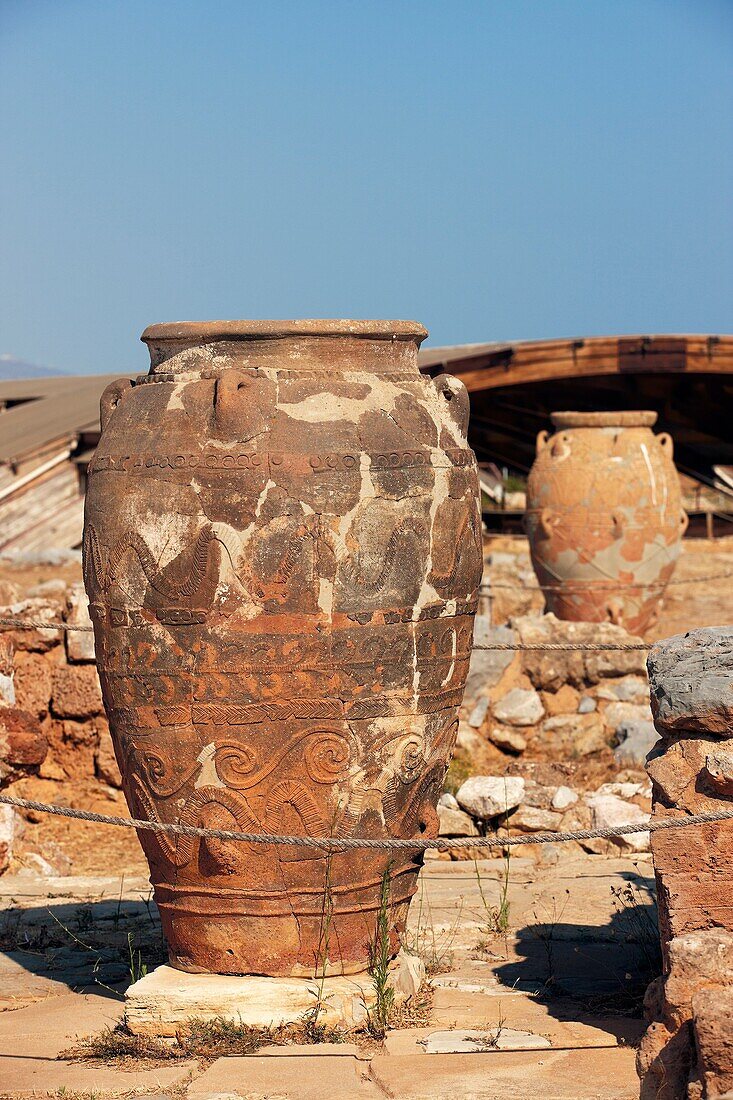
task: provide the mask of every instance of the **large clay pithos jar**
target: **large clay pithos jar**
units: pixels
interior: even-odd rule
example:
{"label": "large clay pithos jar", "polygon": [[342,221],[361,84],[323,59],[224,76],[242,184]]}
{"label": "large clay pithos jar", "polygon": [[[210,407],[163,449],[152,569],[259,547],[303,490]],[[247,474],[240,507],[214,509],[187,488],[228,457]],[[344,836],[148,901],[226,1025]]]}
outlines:
{"label": "large clay pithos jar", "polygon": [[[152,363],[149,375],[109,386],[102,398],[102,435],[89,472],[83,566],[94,622],[99,674],[128,804],[135,817],[270,834],[383,838],[431,837],[437,832],[436,804],[457,732],[457,714],[467,673],[482,560],[476,465],[466,441],[468,402],[463,384],[445,375],[432,381],[417,372],[417,349],[427,332],[416,323],[384,321],[290,321],[162,324],[145,330]],[[323,849],[242,843],[140,832],[173,966],[190,971],[292,975],[362,971],[375,930],[384,868],[389,874],[392,948],[396,952],[422,859],[420,852],[352,850],[325,856]]]}
{"label": "large clay pithos jar", "polygon": [[528,479],[526,525],[534,568],[545,595],[547,609],[566,621],[612,621],[635,633],[642,632],[655,620],[665,588],[673,573],[687,519],[681,507],[679,480],[673,461],[673,443],[670,435],[651,432],[658,416],[651,411],[591,412],[562,412],[551,415],[556,434],[539,432],[536,457]]}

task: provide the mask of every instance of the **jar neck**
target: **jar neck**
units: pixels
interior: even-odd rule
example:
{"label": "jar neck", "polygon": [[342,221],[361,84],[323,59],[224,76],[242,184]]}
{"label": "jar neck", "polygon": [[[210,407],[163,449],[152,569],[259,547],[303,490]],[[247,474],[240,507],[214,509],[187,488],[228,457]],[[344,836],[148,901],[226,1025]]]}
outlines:
{"label": "jar neck", "polygon": [[208,343],[186,340],[147,340],[151,361],[150,374],[186,374],[222,371],[231,368],[255,368],[297,372],[330,372],[354,371],[382,374],[397,373],[418,376],[418,343],[413,340],[390,340],[361,338],[349,336],[287,336],[273,338],[238,340],[219,340]]}

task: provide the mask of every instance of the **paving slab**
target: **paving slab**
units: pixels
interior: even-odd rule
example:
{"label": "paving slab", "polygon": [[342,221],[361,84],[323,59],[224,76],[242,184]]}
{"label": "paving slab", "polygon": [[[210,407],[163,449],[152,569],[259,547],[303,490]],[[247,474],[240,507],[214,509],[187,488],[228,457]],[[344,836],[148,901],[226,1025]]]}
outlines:
{"label": "paving slab", "polygon": [[[543,1003],[526,996],[503,998],[453,990],[435,990],[431,1020],[432,1030],[451,1028],[478,1028],[491,1032],[506,1028],[532,1033],[547,1040],[554,1049],[570,1049],[612,1047],[638,1039],[643,1030],[643,1022],[619,1016],[592,1017],[581,1012],[577,1005],[559,1002]],[[419,1044],[430,1029],[420,1028],[406,1033],[392,1032],[387,1039],[388,1049],[395,1049],[400,1044],[402,1052],[406,1052],[407,1035],[416,1035],[415,1043]]]}
{"label": "paving slab", "polygon": [[515,1052],[391,1056],[376,1056],[371,1063],[371,1076],[387,1096],[401,1100],[524,1100],[540,1094],[543,1100],[638,1100],[639,1088],[633,1049]]}
{"label": "paving slab", "polygon": [[[638,1087],[630,1042],[641,1033],[643,1022],[615,1016],[591,1017],[570,997],[546,997],[546,981],[552,976],[553,988],[575,995],[619,991],[627,975],[637,972],[644,955],[639,943],[629,942],[628,923],[618,912],[611,890],[633,883],[643,904],[652,884],[649,858],[568,855],[554,868],[540,868],[529,858],[513,856],[510,866],[510,931],[502,936],[490,935],[473,863],[431,862],[424,870],[410,917],[410,935],[444,959],[445,972],[434,976],[434,1013],[429,1026],[389,1032],[383,1052],[376,1056],[352,1043],[267,1048],[247,1058],[220,1058],[206,1070],[192,1063],[163,1064],[157,1069],[60,1062],[56,1055],[80,1038],[114,1025],[122,1016],[123,1002],[100,992],[68,992],[82,985],[88,956],[71,945],[44,951],[14,951],[0,957],[0,1014],[0,1099],[58,1092],[98,1092],[163,1100],[187,1086],[190,1100],[225,1096],[275,1100],[312,1100],[316,1098],[429,1100],[525,1100],[540,1090],[544,1100],[636,1100]],[[112,967],[121,948],[105,932],[116,929],[123,942],[128,929],[151,929],[151,915],[145,902],[149,888],[144,879],[125,880],[120,904],[120,879],[111,876],[9,881],[6,875],[0,881],[0,919],[21,920],[43,943],[42,925],[52,920],[49,910],[71,928],[79,905],[89,905]],[[489,907],[499,901],[504,862],[495,858],[478,862],[482,887]],[[527,1047],[549,1041],[551,1049],[481,1050],[481,1036],[500,1029],[510,1047]]]}
{"label": "paving slab", "polygon": [[269,1100],[323,1100],[327,1097],[337,1100],[383,1100],[384,1095],[380,1088],[372,1081],[366,1064],[355,1058],[326,1056],[281,1058],[247,1056],[220,1058],[192,1082],[186,1094],[188,1100],[221,1100],[225,1097],[261,1098]]}
{"label": "paving slab", "polygon": [[48,1094],[55,1098],[82,1092],[90,1098],[108,1092],[116,1097],[131,1093],[150,1093],[175,1086],[187,1080],[194,1067],[192,1063],[178,1062],[151,1069],[130,1068],[74,1063],[54,1059],[18,1056],[3,1058],[0,1079],[0,1098],[44,1097]]}
{"label": "paving slab", "polygon": [[481,1030],[472,1029],[433,1031],[426,1036],[423,1044],[427,1055],[443,1054],[455,1054],[500,1052],[510,1050],[523,1050],[550,1049],[552,1045],[548,1039],[535,1033],[520,1031],[502,1026],[494,1030],[487,1029]]}
{"label": "paving slab", "polygon": [[64,994],[16,1010],[0,1013],[0,1081],[4,1079],[5,1058],[22,1055],[34,1059],[52,1059],[82,1038],[102,1031],[107,1027],[114,1027],[122,1017],[125,1006],[119,999],[98,994],[73,994],[64,989]]}
{"label": "paving slab", "polygon": [[284,1057],[321,1057],[325,1056],[342,1057],[350,1057],[370,1061],[371,1055],[354,1043],[324,1042],[325,1043],[273,1045],[261,1048],[257,1056]]}
{"label": "paving slab", "polygon": [[153,1091],[173,1086],[185,1080],[196,1067],[191,1061],[166,1064],[156,1068],[141,1068],[133,1064],[126,1067],[59,1060],[58,1054],[82,1039],[116,1025],[122,1017],[125,1006],[121,1000],[97,993],[74,994],[64,988],[64,993],[27,1006],[0,1014],[0,1097],[20,1097],[73,1092],[96,1093],[107,1091],[117,1096],[132,1091]]}
{"label": "paving slab", "polygon": [[0,954],[0,1012],[11,1009],[17,1009],[29,1003],[51,997],[68,993],[68,988],[64,981],[43,972],[36,972],[36,967],[41,961],[40,957],[29,952],[9,952]]}

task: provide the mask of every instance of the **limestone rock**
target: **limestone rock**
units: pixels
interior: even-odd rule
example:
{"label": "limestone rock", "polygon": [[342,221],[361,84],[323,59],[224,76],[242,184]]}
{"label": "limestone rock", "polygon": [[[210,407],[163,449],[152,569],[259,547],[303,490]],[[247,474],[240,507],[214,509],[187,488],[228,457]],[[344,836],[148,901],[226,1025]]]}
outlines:
{"label": "limestone rock", "polygon": [[594,793],[596,795],[604,795],[611,794],[628,801],[641,797],[644,798],[650,798],[651,794],[651,789],[649,784],[629,781],[617,781],[602,784]]}
{"label": "limestone rock", "polygon": [[525,790],[522,804],[528,806],[544,810],[550,810],[552,807],[552,801],[556,791],[558,789],[556,785],[548,785],[537,781],[530,776],[525,775]]}
{"label": "limestone rock", "polygon": [[0,632],[0,705],[15,705],[16,701],[14,678],[14,647],[10,638]]}
{"label": "limestone rock", "polygon": [[[609,828],[639,823],[642,826],[648,824],[650,815],[635,804],[628,802],[614,794],[597,793],[586,796],[585,800],[592,812],[592,828]],[[649,850],[649,832],[643,829],[639,833],[611,837],[612,842],[618,846],[633,851],[641,852]]]}
{"label": "limestone rock", "polygon": [[108,785],[118,789],[122,788],[122,780],[109,730],[107,726],[100,731],[99,742],[96,753],[95,763],[97,776]]}
{"label": "limestone rock", "polygon": [[692,998],[693,1023],[698,1057],[698,1069],[704,1085],[704,1095],[708,1097],[720,1097],[733,1091],[733,984],[723,988],[698,990]]}
{"label": "limestone rock", "polygon": [[[17,604],[12,605],[6,610],[15,618],[40,621],[61,621],[63,606],[60,601],[43,598],[28,598]],[[62,642],[62,632],[56,629],[34,629],[22,628],[10,632],[17,651],[45,652]]]}
{"label": "limestone rock", "polygon": [[0,804],[0,874],[7,870],[12,857],[17,816],[15,811],[11,806]]}
{"label": "limestone rock", "polygon": [[82,584],[78,583],[71,586],[68,590],[66,620],[69,625],[87,628],[83,630],[75,630],[66,632],[66,647],[67,657],[70,662],[91,662],[95,660],[94,636],[91,630],[92,623],[89,614],[89,601]]}
{"label": "limestone rock", "polygon": [[[205,1020],[224,1019],[254,1027],[269,1027],[298,1021],[313,1008],[320,983],[314,979],[284,978],[185,973],[168,966],[160,966],[129,987],[125,996],[125,1023],[133,1034],[171,1036],[191,1017]],[[364,973],[325,978],[318,1023],[349,1030],[363,1025],[376,997],[371,974]],[[395,992],[395,1002],[398,1006],[417,993],[425,978],[425,966],[417,957],[401,952],[390,967],[390,982]]]}
{"label": "limestone rock", "polygon": [[92,665],[75,665],[77,666],[58,667],[53,674],[52,705],[53,713],[62,718],[90,718],[103,713],[103,706],[100,686],[96,668]]}
{"label": "limestone rock", "polygon": [[[469,669],[464,695],[464,706],[471,710],[481,697],[485,696],[491,687],[495,686],[516,655],[510,651],[474,650],[471,654]],[[475,619],[474,632],[474,645],[487,644],[492,642],[513,643],[517,641],[517,634],[506,626],[492,627],[489,617],[477,615]]]}
{"label": "limestone rock", "polygon": [[456,749],[464,750],[467,754],[472,755],[482,748],[485,742],[481,734],[480,734],[465,721],[459,719],[458,729],[456,739]]}
{"label": "limestone rock", "polygon": [[733,932],[720,928],[711,928],[673,937],[669,944],[669,975],[665,984],[665,998],[666,1008],[672,1021],[678,1025],[691,1017],[692,997],[699,989],[713,987],[733,987]]}
{"label": "limestone rock", "polygon": [[[523,654],[523,667],[535,687],[547,691],[558,691],[565,682],[581,689],[604,678],[629,674],[643,675],[645,668],[644,651],[611,651],[605,652],[588,650],[583,652],[563,651],[528,651]],[[530,616],[518,617],[511,622],[520,642],[527,644],[533,644],[552,642],[581,642],[591,646],[598,643],[624,643],[642,640],[630,635],[622,628],[609,623],[569,622],[557,619],[552,613],[537,618]]]}
{"label": "limestone rock", "polygon": [[579,692],[569,684],[564,684],[555,692],[543,692],[542,699],[547,716],[575,713],[578,709]]}
{"label": "limestone rock", "polygon": [[27,591],[27,596],[32,598],[41,597],[65,597],[67,586],[65,581],[59,578],[50,578],[30,587]]}
{"label": "limestone rock", "polygon": [[487,558],[487,564],[489,567],[502,568],[502,567],[515,568],[517,564],[517,557],[513,554],[503,551],[492,551]]}
{"label": "limestone rock", "polygon": [[527,747],[527,742],[525,737],[515,728],[493,725],[489,735],[491,742],[504,751],[518,755],[524,752]]}
{"label": "limestone rock", "polygon": [[464,782],[457,792],[456,797],[461,808],[478,820],[486,820],[500,816],[521,804],[524,795],[525,783],[524,778],[513,776],[473,776]]}
{"label": "limestone rock", "polygon": [[423,1041],[426,1054],[468,1054],[487,1053],[492,1051],[515,1050],[521,1051],[550,1048],[552,1044],[546,1037],[535,1033],[502,1027],[498,1029],[487,1028],[483,1031],[468,1029],[435,1031],[429,1034]]}
{"label": "limestone rock", "polygon": [[522,805],[512,815],[509,822],[511,829],[517,829],[524,832],[555,832],[560,830],[563,814],[530,806]]}
{"label": "limestone rock", "polygon": [[526,493],[519,491],[505,493],[504,498],[504,504],[505,508],[511,511],[525,512],[526,508]]}
{"label": "limestone rock", "polygon": [[582,714],[592,713],[597,710],[597,701],[592,696],[584,695],[579,700],[577,709],[577,713]]}
{"label": "limestone rock", "polygon": [[50,660],[36,652],[22,652],[16,655],[14,678],[16,701],[19,706],[40,718],[45,717],[49,710],[52,691],[52,682],[54,667]]}
{"label": "limestone rock", "polygon": [[21,593],[17,586],[7,579],[0,579],[0,608],[5,610],[11,605],[18,603],[21,598]]}
{"label": "limestone rock", "polygon": [[681,738],[672,742],[658,741],[649,754],[646,770],[658,794],[667,805],[675,805],[682,809],[691,810],[695,803],[695,788],[698,776],[704,767],[711,742],[701,736],[693,736],[686,738]]}
{"label": "limestone rock", "polygon": [[625,702],[616,702],[608,705],[604,712],[604,719],[611,730],[614,734],[622,724],[630,722],[652,722],[652,714],[648,702],[642,705]]}
{"label": "limestone rock", "polygon": [[563,812],[578,801],[578,794],[571,788],[562,784],[557,789],[552,799],[551,805],[553,810]]}
{"label": "limestone rock", "polygon": [[6,706],[0,708],[0,788],[16,779],[35,771],[45,758],[48,747],[46,739],[35,716],[18,707]]}
{"label": "limestone rock", "polygon": [[468,719],[468,724],[473,728],[478,729],[482,726],[487,714],[490,700],[487,695],[480,698],[472,709]]}
{"label": "limestone rock", "polygon": [[439,837],[471,837],[480,835],[471,815],[459,809],[454,809],[438,805]]}
{"label": "limestone rock", "polygon": [[459,810],[460,808],[454,795],[448,792],[443,792],[438,801],[438,807],[442,807],[453,810]]}
{"label": "limestone rock", "polygon": [[565,715],[547,719],[543,722],[541,730],[543,743],[549,748],[561,755],[565,755],[571,758],[585,757],[608,747],[608,737],[601,716],[597,713],[583,715]]}
{"label": "limestone rock", "polygon": [[534,725],[544,717],[544,709],[540,697],[536,691],[531,689],[514,688],[495,703],[493,709],[494,716],[501,723],[519,727]]}
{"label": "limestone rock", "polygon": [[634,675],[629,675],[608,684],[611,694],[620,701],[640,704],[649,703],[649,684],[647,678]]}
{"label": "limestone rock", "polygon": [[616,736],[618,744],[614,752],[615,760],[620,767],[636,766],[640,767],[644,765],[648,754],[658,741],[658,735],[652,721],[642,720],[625,720],[619,724],[616,730]]}
{"label": "limestone rock", "polygon": [[721,746],[712,748],[705,757],[704,772],[704,777],[707,781],[722,797],[733,798],[733,748],[725,748]]}
{"label": "limestone rock", "polygon": [[537,863],[544,868],[554,867],[558,864],[560,859],[561,845],[550,843],[544,843],[538,846],[539,850],[536,856]]}
{"label": "limestone rock", "polygon": [[677,635],[653,646],[648,659],[652,709],[658,730],[668,733],[680,730],[698,730],[724,737],[733,737],[733,626],[696,629],[684,635]]}

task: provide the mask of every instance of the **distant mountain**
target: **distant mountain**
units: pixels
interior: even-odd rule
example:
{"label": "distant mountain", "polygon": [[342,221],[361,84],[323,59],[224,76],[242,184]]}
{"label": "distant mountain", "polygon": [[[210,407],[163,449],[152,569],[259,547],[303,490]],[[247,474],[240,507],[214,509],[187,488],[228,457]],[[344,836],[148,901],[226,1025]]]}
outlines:
{"label": "distant mountain", "polygon": [[0,353],[0,381],[7,381],[63,375],[65,372],[39,366],[17,358],[7,353]]}

